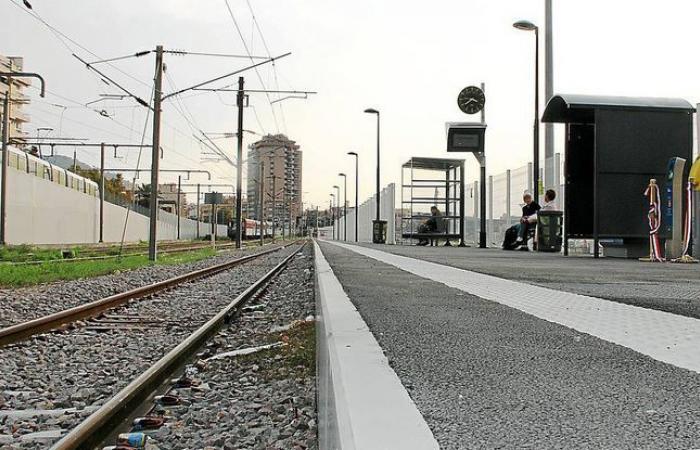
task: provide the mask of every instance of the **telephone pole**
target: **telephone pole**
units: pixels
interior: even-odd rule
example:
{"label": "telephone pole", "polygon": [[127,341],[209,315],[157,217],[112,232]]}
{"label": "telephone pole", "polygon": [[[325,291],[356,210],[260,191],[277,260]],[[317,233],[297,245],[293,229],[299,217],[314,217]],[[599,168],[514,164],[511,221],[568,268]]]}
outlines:
{"label": "telephone pole", "polygon": [[243,106],[245,93],[244,92],[244,77],[239,77],[238,82],[237,107],[238,107],[237,146],[237,170],[236,193],[236,214],[237,226],[235,227],[236,231],[236,248],[241,249],[242,245],[241,241],[242,235],[242,177],[243,151]]}
{"label": "telephone pole", "polygon": [[162,104],[162,87],[163,65],[163,47],[159,45],[156,49],[156,68],[154,94],[154,103],[152,147],[151,180],[150,206],[149,257],[149,261],[155,261],[157,257],[157,227],[158,203],[159,177],[160,137],[160,127]]}
{"label": "telephone pole", "polygon": [[260,160],[260,172],[259,176],[260,182],[260,215],[259,219],[260,223],[260,245],[263,246],[264,244],[264,233],[265,229],[264,222],[265,217],[264,210],[264,161]]}

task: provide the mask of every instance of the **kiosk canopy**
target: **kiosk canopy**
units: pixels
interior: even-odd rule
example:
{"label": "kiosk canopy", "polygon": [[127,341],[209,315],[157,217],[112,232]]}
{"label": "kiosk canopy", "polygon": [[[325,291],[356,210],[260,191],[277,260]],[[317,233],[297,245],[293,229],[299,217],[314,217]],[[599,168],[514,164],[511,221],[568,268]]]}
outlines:
{"label": "kiosk canopy", "polygon": [[595,111],[605,109],[611,110],[646,111],[672,111],[695,112],[695,108],[684,99],[674,98],[636,97],[559,94],[552,97],[548,103],[542,118],[542,122],[571,123],[593,123],[595,119]]}

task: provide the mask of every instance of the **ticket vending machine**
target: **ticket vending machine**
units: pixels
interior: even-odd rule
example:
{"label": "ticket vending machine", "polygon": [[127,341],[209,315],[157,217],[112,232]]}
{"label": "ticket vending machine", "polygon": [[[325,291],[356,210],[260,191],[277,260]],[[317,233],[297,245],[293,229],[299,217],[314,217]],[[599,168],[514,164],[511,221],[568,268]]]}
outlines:
{"label": "ticket vending machine", "polygon": [[684,172],[686,159],[678,157],[674,157],[669,159],[667,170],[667,177],[664,190],[663,206],[662,211],[662,225],[665,229],[667,235],[671,237],[666,240],[665,255],[666,259],[675,259],[681,257],[683,250],[683,223],[684,201],[683,203],[685,189],[684,176]]}

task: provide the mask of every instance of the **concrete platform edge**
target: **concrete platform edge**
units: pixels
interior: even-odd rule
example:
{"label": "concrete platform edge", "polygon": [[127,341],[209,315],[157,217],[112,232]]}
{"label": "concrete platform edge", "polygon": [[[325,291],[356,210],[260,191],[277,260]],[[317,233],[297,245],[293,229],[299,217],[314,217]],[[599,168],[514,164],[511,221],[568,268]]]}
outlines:
{"label": "concrete platform edge", "polygon": [[317,327],[317,370],[319,430],[319,449],[324,450],[387,450],[391,449],[412,450],[439,449],[438,444],[424,419],[396,374],[391,368],[380,346],[341,286],[316,241],[314,245],[316,277]]}

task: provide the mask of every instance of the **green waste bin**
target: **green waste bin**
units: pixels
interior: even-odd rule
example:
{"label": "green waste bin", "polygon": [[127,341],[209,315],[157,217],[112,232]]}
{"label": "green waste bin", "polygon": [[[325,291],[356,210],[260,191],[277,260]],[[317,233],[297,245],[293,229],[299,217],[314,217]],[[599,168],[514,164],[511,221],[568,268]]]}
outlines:
{"label": "green waste bin", "polygon": [[387,235],[387,221],[383,220],[373,220],[373,244],[385,244]]}
{"label": "green waste bin", "polygon": [[537,220],[537,251],[548,252],[561,252],[563,231],[563,211],[545,211],[539,210]]}

